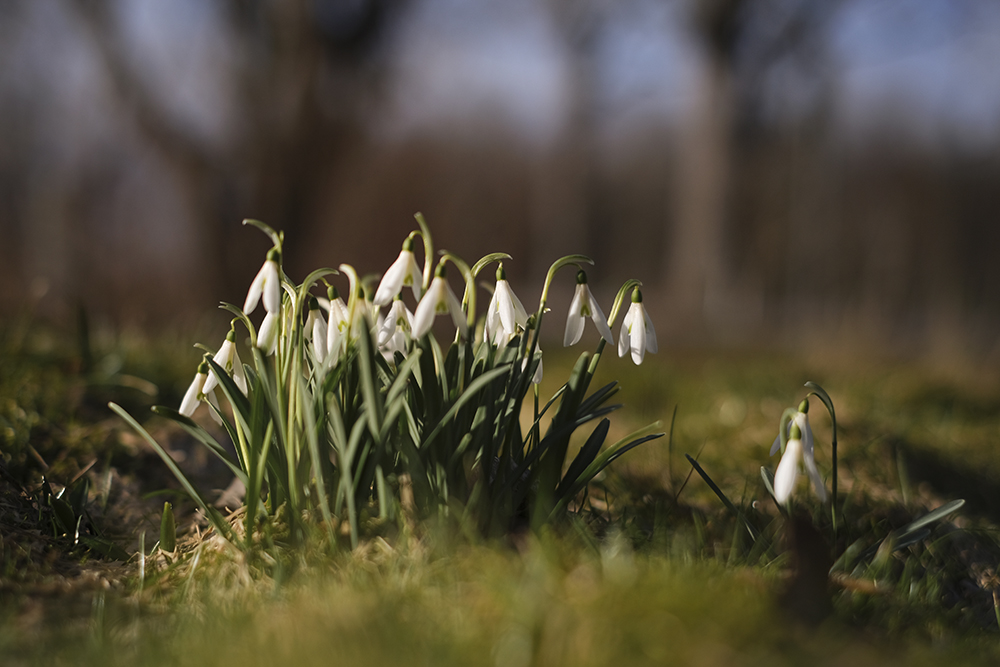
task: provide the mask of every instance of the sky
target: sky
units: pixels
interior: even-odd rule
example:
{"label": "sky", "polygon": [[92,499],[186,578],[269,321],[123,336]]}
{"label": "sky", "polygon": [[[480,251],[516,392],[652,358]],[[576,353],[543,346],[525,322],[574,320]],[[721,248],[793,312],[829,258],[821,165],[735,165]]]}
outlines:
{"label": "sky", "polygon": [[[599,26],[586,48],[586,60],[575,59],[571,37],[543,3],[527,0],[413,0],[403,6],[381,56],[390,90],[385,102],[370,117],[373,134],[392,142],[418,132],[463,132],[472,136],[483,121],[509,129],[528,144],[544,147],[565,127],[576,103],[585,98],[596,112],[598,130],[612,138],[650,126],[683,124],[705,64],[704,52],[685,22],[685,1],[631,0],[589,3]],[[843,0],[825,23],[816,50],[823,56],[832,95],[822,98],[815,76],[779,59],[765,80],[772,118],[793,119],[823,99],[832,100],[835,126],[848,139],[864,144],[870,136],[890,131],[908,142],[973,150],[997,143],[1000,133],[1000,4],[991,0]],[[198,138],[222,149],[239,135],[239,109],[234,108],[231,86],[243,55],[215,3],[198,0],[118,0],[117,19],[134,67],[150,81],[160,103]],[[49,98],[58,117],[101,106],[95,99],[106,85],[85,39],[73,34],[73,22],[59,0],[37,0],[27,4],[21,24],[6,29],[18,38],[5,48],[16,55],[0,72],[0,87]],[[101,120],[75,117],[68,124],[52,121],[66,131],[100,131]],[[583,94],[578,84],[583,75],[594,84]]]}

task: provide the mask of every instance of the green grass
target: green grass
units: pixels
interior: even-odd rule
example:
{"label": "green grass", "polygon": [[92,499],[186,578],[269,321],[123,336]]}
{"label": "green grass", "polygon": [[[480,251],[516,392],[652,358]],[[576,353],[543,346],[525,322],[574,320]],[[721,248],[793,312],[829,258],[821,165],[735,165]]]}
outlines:
{"label": "green grass", "polygon": [[[639,367],[609,357],[594,382],[621,380],[624,409],[616,414],[610,439],[657,419],[668,428],[676,405],[673,440],[653,442],[626,455],[597,481],[575,519],[540,537],[524,533],[496,543],[468,537],[457,525],[369,525],[358,552],[334,551],[322,539],[268,553],[244,554],[211,538],[201,539],[180,502],[181,549],[170,558],[152,552],[164,497],[142,497],[174,485],[159,463],[103,406],[109,400],[129,403],[140,419],[151,400],[135,377],[151,380],[162,389],[156,401],[174,405],[189,378],[192,353],[175,338],[155,341],[98,335],[88,347],[56,332],[19,336],[7,330],[3,337],[0,407],[4,464],[0,590],[0,652],[6,664],[419,664],[436,665],[771,664],[993,664],[1000,656],[991,590],[997,585],[1000,464],[993,452],[1000,425],[1000,384],[997,377],[944,375],[917,366],[812,362],[762,355],[677,355],[665,350]],[[793,584],[792,562],[811,564],[808,538],[791,548],[785,523],[764,491],[758,468],[777,464],[766,456],[782,411],[802,399],[807,379],[825,386],[837,406],[845,522],[834,541],[824,513],[804,499],[798,506],[821,528],[824,553],[836,556],[857,540],[866,548],[943,501],[964,497],[968,504],[919,542],[899,552],[878,554],[829,585]],[[43,471],[57,489],[77,478],[90,480],[87,513],[94,530],[136,554],[143,529],[147,555],[140,580],[138,557],[119,564],[61,534],[40,494]],[[756,550],[743,527],[685,461],[691,453],[762,534]],[[829,425],[817,400],[811,413],[821,471],[829,478]],[[546,346],[546,378],[563,377],[574,356]],[[816,626],[803,623],[796,609],[826,600],[832,612]],[[155,417],[146,425],[181,448],[184,439]]]}

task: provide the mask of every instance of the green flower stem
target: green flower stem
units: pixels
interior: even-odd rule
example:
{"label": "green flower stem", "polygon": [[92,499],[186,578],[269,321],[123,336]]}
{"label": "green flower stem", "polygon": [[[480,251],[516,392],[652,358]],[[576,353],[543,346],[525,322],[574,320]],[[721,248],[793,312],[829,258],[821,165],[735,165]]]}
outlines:
{"label": "green flower stem", "polygon": [[609,327],[613,326],[622,306],[629,291],[635,288],[642,286],[642,282],[635,279],[628,279],[619,290],[615,298],[608,320]]}
{"label": "green flower stem", "polygon": [[463,260],[447,251],[443,250],[439,265],[443,265],[445,261],[449,261],[457,267],[462,274],[465,281],[465,291],[463,297],[462,305],[466,310],[467,323],[471,331],[475,326],[475,308],[476,304],[475,285],[475,275],[467,264]]}
{"label": "green flower stem", "polygon": [[415,234],[419,234],[423,240],[425,253],[423,275],[423,291],[427,290],[433,276],[433,268],[434,247],[431,233],[422,213],[417,212],[414,216],[420,228],[420,232],[412,232],[411,237]]}

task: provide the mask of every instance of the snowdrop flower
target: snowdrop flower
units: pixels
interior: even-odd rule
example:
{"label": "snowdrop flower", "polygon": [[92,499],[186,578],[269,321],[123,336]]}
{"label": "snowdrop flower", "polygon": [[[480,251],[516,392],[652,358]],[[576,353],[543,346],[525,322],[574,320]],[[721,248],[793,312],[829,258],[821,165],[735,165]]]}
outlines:
{"label": "snowdrop flower", "polygon": [[412,251],[413,242],[412,235],[403,242],[402,249],[398,257],[385,273],[376,291],[373,303],[380,307],[389,304],[395,296],[399,294],[404,286],[411,287],[415,298],[419,300],[421,296],[423,276]]}
{"label": "snowdrop flower", "polygon": [[776,501],[780,504],[785,504],[790,497],[799,475],[800,459],[804,465],[806,471],[821,502],[826,502],[826,490],[816,465],[812,445],[806,447],[802,439],[803,434],[799,424],[792,422],[790,430],[790,437],[786,445],[785,451],[775,473],[773,487]]}
{"label": "snowdrop flower", "polygon": [[[535,372],[531,380],[532,383],[537,385],[541,383],[543,376],[543,367],[542,356],[540,347],[536,346],[536,357],[538,360],[538,364]],[[521,368],[522,372],[527,368],[528,358],[523,358]]]}
{"label": "snowdrop flower", "polygon": [[457,298],[446,280],[446,266],[442,263],[437,266],[434,277],[427,292],[420,301],[413,319],[413,339],[419,339],[430,331],[435,316],[443,314],[450,314],[455,325],[464,337],[468,330],[465,315]]}
{"label": "snowdrop flower", "polygon": [[413,316],[397,295],[390,309],[378,329],[377,344],[387,353],[387,357],[391,359],[396,351],[405,353],[407,346],[409,335],[412,330]]}
{"label": "snowdrop flower", "polygon": [[[234,382],[243,394],[247,395],[247,384],[244,369],[238,355],[235,343],[236,339],[235,329],[231,328],[224,342],[214,357],[214,361],[233,377]],[[218,385],[219,379],[213,369],[205,383],[202,392],[208,394]]]}
{"label": "snowdrop flower", "polygon": [[498,347],[503,347],[517,332],[518,327],[525,330],[527,323],[527,314],[522,304],[510,287],[501,264],[496,273],[497,281],[493,295],[487,310],[485,326],[485,338]]}
{"label": "snowdrop flower", "polygon": [[[183,397],[179,412],[186,417],[192,417],[201,400],[208,400],[218,411],[219,405],[214,388],[205,392],[205,385],[209,378],[209,371],[210,367],[205,359],[199,365],[194,379]],[[214,411],[210,413],[216,422],[221,424],[221,419]]]}
{"label": "snowdrop flower", "polygon": [[268,312],[263,321],[258,332],[257,341],[257,347],[263,351],[266,355],[270,355],[274,354],[277,348],[277,344],[280,330],[280,317],[278,313]]}
{"label": "snowdrop flower", "polygon": [[320,309],[320,305],[318,299],[314,296],[309,299],[309,311],[306,322],[304,331],[307,338],[311,341],[314,355],[318,363],[322,364],[328,355],[328,327],[327,320]]}
{"label": "snowdrop flower", "polygon": [[630,350],[633,362],[637,365],[642,363],[645,352],[656,353],[658,349],[655,331],[651,321],[642,304],[642,295],[640,289],[636,288],[632,292],[631,304],[623,320],[618,343],[618,353],[621,358]]}
{"label": "snowdrop flower", "polygon": [[348,325],[348,309],[336,288],[331,286],[328,290],[329,302],[329,312],[327,326],[327,350],[331,358],[332,365],[337,363],[343,344]]}
{"label": "snowdrop flower", "polygon": [[606,317],[594,298],[588,286],[586,273],[580,269],[577,274],[577,283],[575,293],[571,303],[567,320],[564,338],[564,346],[570,346],[576,344],[580,339],[583,333],[585,316],[591,318],[603,338],[610,344],[614,344],[613,335],[609,327]]}
{"label": "snowdrop flower", "polygon": [[[787,427],[789,433],[793,423],[799,426],[804,446],[807,451],[813,451],[813,433],[808,418],[809,403],[808,399],[804,399],[799,405],[797,414],[791,419]],[[771,448],[770,455],[772,456],[780,450],[781,435],[776,436]]]}
{"label": "snowdrop flower", "polygon": [[250,286],[243,309],[244,313],[248,315],[254,311],[262,296],[265,309],[268,313],[276,313],[281,308],[280,261],[280,252],[277,248],[273,248],[267,252],[266,260]]}

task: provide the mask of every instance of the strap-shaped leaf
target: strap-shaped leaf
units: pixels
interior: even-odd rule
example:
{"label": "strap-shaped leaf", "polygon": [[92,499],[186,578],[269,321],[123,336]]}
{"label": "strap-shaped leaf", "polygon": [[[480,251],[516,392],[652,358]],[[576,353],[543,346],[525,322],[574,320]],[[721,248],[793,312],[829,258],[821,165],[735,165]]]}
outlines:
{"label": "strap-shaped leaf", "polygon": [[195,488],[166,451],[130,414],[118,405],[112,402],[108,404],[111,409],[121,417],[149,444],[165,463],[188,494],[222,536],[231,541],[231,533],[230,526],[214,507],[210,506]]}

